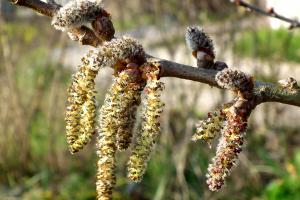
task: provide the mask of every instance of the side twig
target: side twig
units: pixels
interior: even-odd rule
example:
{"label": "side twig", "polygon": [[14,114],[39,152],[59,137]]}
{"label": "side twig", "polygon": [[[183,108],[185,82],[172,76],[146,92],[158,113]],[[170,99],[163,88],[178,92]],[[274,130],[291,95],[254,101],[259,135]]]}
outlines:
{"label": "side twig", "polygon": [[290,27],[288,28],[292,29],[296,28],[300,28],[300,22],[297,20],[288,18],[275,12],[274,8],[263,9],[251,4],[246,2],[242,0],[230,0],[231,2],[237,4],[235,5],[243,7],[245,8],[249,10],[249,11],[253,11],[260,14],[271,17],[276,18],[280,20],[284,21],[288,23],[290,23]]}

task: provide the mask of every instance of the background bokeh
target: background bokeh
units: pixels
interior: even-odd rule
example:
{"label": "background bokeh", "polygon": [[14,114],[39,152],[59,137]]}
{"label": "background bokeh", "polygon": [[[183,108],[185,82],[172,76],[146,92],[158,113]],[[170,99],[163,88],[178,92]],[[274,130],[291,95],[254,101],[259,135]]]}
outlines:
{"label": "background bokeh", "polygon": [[[10,5],[6,0],[0,0],[0,188],[0,200],[66,200],[70,199],[82,200],[95,199],[95,183],[96,159],[94,142],[76,155],[72,155],[68,152],[65,138],[64,117],[67,87],[82,55],[89,49],[69,40],[66,35],[53,29],[48,18],[40,16],[27,9]],[[195,143],[190,141],[197,121],[205,117],[207,112],[231,98],[232,94],[195,82],[171,78],[164,78],[167,87],[162,97],[166,105],[161,121],[162,131],[143,181],[139,184],[128,183],[126,179],[126,161],[130,152],[118,153],[117,184],[113,199],[134,199],[174,200],[201,199],[209,200],[224,199],[244,200],[248,199],[293,200],[300,199],[300,108],[273,103],[268,103],[258,106],[250,118],[247,140],[238,162],[224,188],[219,192],[209,192],[205,182],[205,176],[208,164],[215,153],[215,142],[211,149],[202,141]],[[212,37],[216,45],[217,59],[226,61],[229,65],[254,74],[256,79],[273,82],[290,77],[300,80],[300,30],[289,30],[285,28],[272,29],[267,18],[237,8],[228,1],[208,0],[147,0],[106,0],[105,4],[111,14],[118,35],[130,35],[140,40],[147,52],[155,56],[187,64],[196,65],[184,42],[184,34],[186,26],[195,24],[203,27]],[[100,108],[110,82],[111,70],[105,70],[99,74],[97,81],[97,100]],[[264,7],[265,1],[251,1]]]}

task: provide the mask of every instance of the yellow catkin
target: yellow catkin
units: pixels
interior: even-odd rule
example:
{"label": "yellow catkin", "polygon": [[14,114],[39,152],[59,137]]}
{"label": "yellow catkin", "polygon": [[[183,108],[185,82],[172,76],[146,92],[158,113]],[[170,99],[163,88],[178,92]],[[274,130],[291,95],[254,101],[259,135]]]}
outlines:
{"label": "yellow catkin", "polygon": [[127,149],[131,143],[133,130],[136,118],[136,113],[137,109],[141,102],[141,91],[143,88],[144,84],[138,81],[128,84],[127,88],[121,96],[121,101],[123,104],[123,108],[121,113],[120,111],[120,117],[119,115],[120,120],[118,120],[117,145],[118,151],[122,151]]}
{"label": "yellow catkin", "polygon": [[70,152],[74,153],[82,149],[84,145],[88,143],[95,131],[95,84],[94,80],[97,72],[92,70],[87,66],[84,65],[79,68],[79,70],[73,77],[73,81],[70,86],[68,90],[68,95],[67,102],[68,104],[66,114],[66,131],[67,141],[69,145]]}
{"label": "yellow catkin", "polygon": [[196,128],[196,132],[192,137],[192,141],[203,140],[210,144],[212,139],[214,139],[216,135],[220,132],[224,124],[225,119],[226,121],[226,116],[225,112],[222,107],[221,109],[218,109],[212,112],[209,112],[208,115],[207,119],[203,120],[202,120],[197,124]]}
{"label": "yellow catkin", "polygon": [[[160,99],[161,92],[163,89],[163,83],[156,79],[156,73],[155,76],[148,76],[150,77],[144,90],[145,92],[145,100],[143,100],[142,121],[141,125],[141,129],[137,135],[136,142],[133,147],[131,155],[128,162],[128,178],[133,181],[137,182],[141,181],[143,175],[146,169],[147,163],[153,150],[155,141],[158,136],[160,129],[159,117],[162,111],[163,104]],[[157,71],[154,72],[157,73]]]}
{"label": "yellow catkin", "polygon": [[[126,71],[122,72],[115,78],[111,87],[105,98],[104,104],[100,110],[100,118],[99,135],[97,143],[97,154],[99,158],[97,165],[98,169],[97,174],[96,191],[97,189],[97,199],[102,200],[111,199],[112,191],[116,181],[115,172],[115,154],[117,147],[117,136],[120,124],[126,123],[127,118],[121,118],[122,114],[128,107],[128,103],[124,103],[124,100],[132,103],[134,102],[127,100],[132,98],[132,93],[127,91],[130,84],[134,78],[133,78],[132,74],[128,74]],[[135,99],[136,97],[134,94],[133,96]]]}

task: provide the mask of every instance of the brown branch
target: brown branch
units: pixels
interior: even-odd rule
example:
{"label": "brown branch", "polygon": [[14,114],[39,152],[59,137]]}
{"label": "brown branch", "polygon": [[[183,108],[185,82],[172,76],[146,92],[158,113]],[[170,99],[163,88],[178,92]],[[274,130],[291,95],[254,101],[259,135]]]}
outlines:
{"label": "brown branch", "polygon": [[[215,70],[210,70],[201,68],[197,68],[167,60],[165,60],[148,56],[147,61],[153,63],[160,66],[161,70],[160,77],[173,77],[195,81],[207,84],[211,86],[220,88],[217,83],[215,79],[215,75],[219,72]],[[272,83],[257,81],[255,81],[255,86],[254,91],[256,98],[258,104],[265,102],[277,102],[296,106],[300,107],[300,88],[296,85],[283,85],[279,83]]]}
{"label": "brown branch", "polygon": [[53,17],[54,14],[59,7],[53,4],[46,3],[42,1],[38,0],[7,0],[9,1],[16,5],[27,7],[32,9],[41,14],[49,17]]}
{"label": "brown branch", "polygon": [[231,2],[237,4],[235,5],[240,6],[245,8],[248,10],[253,11],[260,14],[271,17],[276,18],[282,21],[284,21],[288,23],[290,23],[290,29],[296,28],[300,28],[300,22],[297,20],[291,19],[279,14],[276,12],[275,12],[274,8],[270,8],[266,10],[263,9],[251,4],[246,2],[242,0],[230,0]]}
{"label": "brown branch", "polygon": [[[215,76],[218,71],[214,70],[196,68],[194,67],[170,61],[157,58],[147,55],[147,61],[155,64],[160,66],[161,72],[160,77],[173,77],[195,81],[207,84],[214,87],[219,87],[215,80]],[[297,85],[289,86],[290,85],[284,86],[280,84],[269,83],[256,81],[254,89],[257,101],[257,104],[265,102],[277,102],[296,106],[300,107],[300,90]],[[38,0],[8,0],[17,5],[28,7],[42,14],[47,16],[52,17],[59,5],[56,6],[45,3]],[[84,37],[82,44],[87,45],[96,46],[102,42],[96,36],[92,30],[84,26],[80,28],[74,29],[75,33],[79,35]],[[297,28],[299,23],[297,22]]]}

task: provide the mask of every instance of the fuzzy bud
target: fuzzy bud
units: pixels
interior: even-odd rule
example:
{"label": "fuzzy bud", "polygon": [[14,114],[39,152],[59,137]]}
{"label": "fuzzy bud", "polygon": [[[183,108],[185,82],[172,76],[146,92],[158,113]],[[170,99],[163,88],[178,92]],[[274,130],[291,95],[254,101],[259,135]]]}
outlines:
{"label": "fuzzy bud", "polygon": [[154,71],[153,70],[152,75],[147,76],[149,77],[145,89],[144,89],[146,98],[143,101],[142,118],[141,129],[138,134],[130,157],[128,163],[128,176],[130,180],[137,182],[141,181],[143,175],[146,169],[147,163],[153,150],[155,141],[158,136],[160,129],[159,116],[161,115],[162,111],[163,104],[160,99],[160,94],[163,89],[163,84],[157,78],[159,70],[158,69]]}
{"label": "fuzzy bud", "polygon": [[128,37],[122,37],[117,39],[113,39],[110,41],[104,42],[98,49],[91,51],[84,57],[83,62],[87,65],[92,69],[97,71],[101,68],[105,67],[109,67],[116,68],[116,64],[120,61],[127,63],[136,63],[139,65],[144,63],[146,55],[140,43],[136,40],[132,38]]}
{"label": "fuzzy bud", "polygon": [[217,73],[215,79],[220,87],[240,92],[240,96],[244,98],[249,98],[249,94],[251,94],[253,90],[254,86],[253,79],[252,77],[246,74],[241,71],[228,68],[225,68],[225,69]]}
{"label": "fuzzy bud", "polygon": [[96,19],[98,15],[100,15],[103,11],[105,12],[102,7],[102,2],[97,0],[73,0],[68,2],[65,6],[61,7],[53,17],[51,22],[53,26],[57,29],[62,31],[66,31],[69,29],[79,27]]}
{"label": "fuzzy bud", "polygon": [[198,68],[212,68],[214,64],[214,60],[215,56],[213,43],[209,36],[201,29],[195,26],[191,27],[188,27],[186,31],[185,37],[187,45],[192,51],[192,55],[197,59],[197,64]]}
{"label": "fuzzy bud", "polygon": [[188,27],[186,31],[185,38],[187,45],[192,51],[198,51],[204,49],[210,54],[214,57],[214,48],[213,43],[209,36],[204,32],[204,30],[199,28],[195,26],[190,26],[192,27]]}

